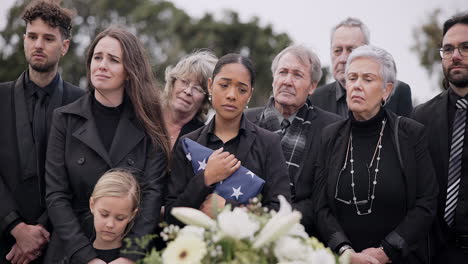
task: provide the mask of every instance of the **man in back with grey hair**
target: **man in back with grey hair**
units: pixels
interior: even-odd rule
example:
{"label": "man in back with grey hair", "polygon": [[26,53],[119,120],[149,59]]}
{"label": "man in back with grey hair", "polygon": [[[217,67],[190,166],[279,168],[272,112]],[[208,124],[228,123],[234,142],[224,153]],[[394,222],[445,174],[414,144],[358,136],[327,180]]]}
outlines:
{"label": "man in back with grey hair", "polygon": [[249,120],[265,129],[275,132],[280,135],[282,148],[288,168],[292,201],[293,207],[303,214],[302,222],[310,235],[316,235],[315,229],[312,197],[315,178],[315,169],[317,165],[321,130],[327,125],[341,119],[340,117],[312,106],[308,97],[316,87],[322,75],[320,61],[317,55],[302,45],[293,45],[286,48],[278,54],[272,62],[273,85],[273,94],[266,106],[246,110],[246,115]]}
{"label": "man in back with grey hair", "polygon": [[[311,97],[310,97],[312,104],[327,111],[338,114],[344,117],[348,117],[348,109],[346,101],[345,79],[345,67],[348,57],[353,50],[360,46],[370,44],[370,32],[368,28],[363,22],[356,18],[348,17],[332,28],[331,35],[331,56],[332,64],[331,69],[335,81],[329,84],[320,87],[316,89]],[[399,115],[405,116],[409,116],[413,108],[411,98],[411,90],[408,84],[398,81],[394,90],[385,104],[387,108]]]}

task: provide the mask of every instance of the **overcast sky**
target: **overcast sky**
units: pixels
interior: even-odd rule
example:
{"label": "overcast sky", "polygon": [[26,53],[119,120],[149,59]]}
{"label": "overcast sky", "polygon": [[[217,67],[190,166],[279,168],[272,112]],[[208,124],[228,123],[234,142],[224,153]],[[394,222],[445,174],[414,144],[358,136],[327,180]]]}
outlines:
{"label": "overcast sky", "polygon": [[[442,8],[444,20],[458,11],[468,10],[468,5],[465,0],[395,0],[391,1],[367,0],[342,1],[334,0],[317,1],[309,0],[203,0],[174,0],[175,5],[193,16],[198,18],[207,12],[214,13],[218,18],[222,16],[224,9],[232,9],[238,12],[242,21],[248,21],[254,16],[259,17],[262,25],[272,24],[276,33],[287,33],[296,42],[310,47],[316,51],[324,65],[330,66],[329,46],[330,42],[330,29],[340,21],[349,16],[360,18],[369,28],[371,32],[371,43],[387,50],[393,55],[398,67],[398,79],[406,82],[412,87],[413,95],[420,103],[429,99],[439,92],[436,82],[430,78],[419,64],[418,59],[410,49],[414,42],[413,29],[423,22],[427,20],[428,14],[436,8]],[[3,0],[0,9],[0,30],[5,26],[7,9],[13,4],[15,0]]]}

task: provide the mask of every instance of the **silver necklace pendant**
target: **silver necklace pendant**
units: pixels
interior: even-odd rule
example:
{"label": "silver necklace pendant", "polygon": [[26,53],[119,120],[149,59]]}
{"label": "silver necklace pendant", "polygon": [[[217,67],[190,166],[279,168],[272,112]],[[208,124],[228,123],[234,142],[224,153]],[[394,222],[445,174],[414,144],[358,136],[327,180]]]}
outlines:
{"label": "silver necklace pendant", "polygon": [[[379,138],[374,152],[371,161],[369,165],[366,165],[368,171],[369,183],[367,199],[363,200],[358,200],[356,194],[355,188],[356,184],[354,180],[354,162],[355,160],[353,154],[352,131],[350,132],[350,136],[348,144],[348,150],[346,156],[344,168],[346,168],[347,157],[349,152],[350,160],[351,186],[353,195],[352,202],[355,206],[357,215],[367,215],[372,213],[373,203],[376,197],[375,195],[375,191],[377,183],[377,179],[381,157],[382,143],[383,134],[386,124],[386,118],[382,122],[381,130],[379,134]],[[374,176],[372,182],[372,188],[371,185],[371,175],[370,171],[373,166],[375,160],[376,162],[374,172]],[[367,210],[362,211],[360,207],[365,204],[369,204]],[[338,189],[338,185],[336,188]]]}

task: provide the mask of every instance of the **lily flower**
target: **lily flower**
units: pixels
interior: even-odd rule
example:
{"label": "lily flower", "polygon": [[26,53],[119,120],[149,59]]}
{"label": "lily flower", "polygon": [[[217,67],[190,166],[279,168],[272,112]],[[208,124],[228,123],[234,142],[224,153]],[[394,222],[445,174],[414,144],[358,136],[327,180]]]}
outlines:
{"label": "lily flower", "polygon": [[260,233],[255,239],[253,246],[255,248],[260,248],[264,245],[268,243],[277,239],[285,234],[299,222],[302,216],[300,212],[292,211],[292,208],[283,195],[279,195],[280,204],[280,208],[278,212],[270,219],[260,232]]}
{"label": "lily flower", "polygon": [[210,229],[216,227],[216,222],[207,215],[199,210],[187,207],[176,207],[171,210],[171,214],[176,218],[183,223],[187,225],[191,225],[201,227],[208,229]]}

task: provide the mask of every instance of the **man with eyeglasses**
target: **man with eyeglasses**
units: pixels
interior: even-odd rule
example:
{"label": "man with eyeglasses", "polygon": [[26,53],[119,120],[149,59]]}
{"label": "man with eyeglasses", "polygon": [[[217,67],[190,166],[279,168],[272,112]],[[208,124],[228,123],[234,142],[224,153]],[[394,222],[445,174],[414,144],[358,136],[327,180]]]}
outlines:
{"label": "man with eyeglasses", "polygon": [[[327,111],[338,114],[346,118],[348,117],[348,109],[346,101],[345,78],[345,68],[346,62],[352,50],[360,46],[370,44],[370,33],[368,28],[363,22],[356,18],[349,17],[342,21],[333,28],[331,34],[331,55],[332,65],[331,69],[335,81],[329,84],[317,88],[310,97],[312,104]],[[387,108],[399,115],[405,116],[409,116],[413,108],[411,98],[411,90],[408,84],[398,81],[391,95],[385,104]]]}
{"label": "man with eyeglasses", "polygon": [[415,108],[413,117],[426,126],[430,144],[429,148],[439,182],[438,215],[434,225],[436,243],[434,263],[468,263],[468,128],[467,119],[468,95],[468,13],[456,15],[445,22],[443,28],[443,34],[442,47],[440,51],[444,76],[444,86],[446,90],[427,102]]}

